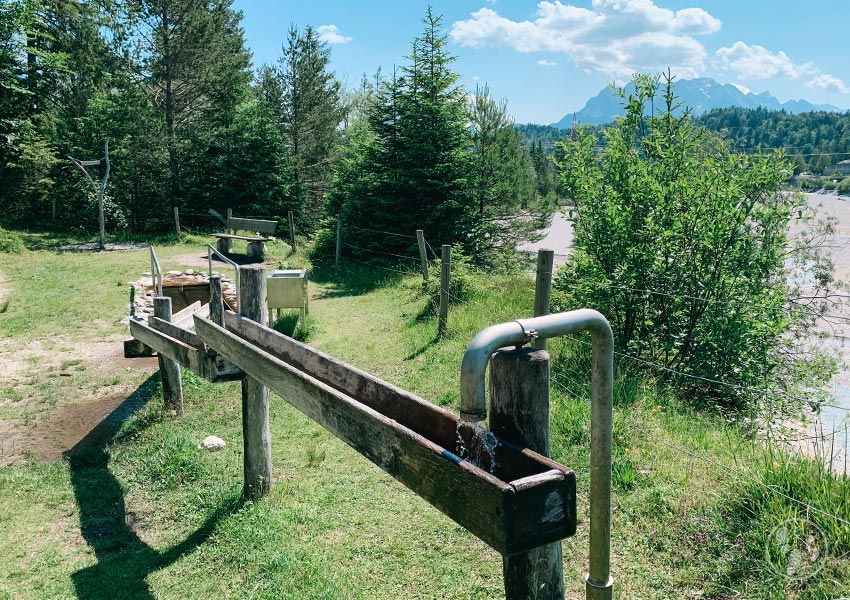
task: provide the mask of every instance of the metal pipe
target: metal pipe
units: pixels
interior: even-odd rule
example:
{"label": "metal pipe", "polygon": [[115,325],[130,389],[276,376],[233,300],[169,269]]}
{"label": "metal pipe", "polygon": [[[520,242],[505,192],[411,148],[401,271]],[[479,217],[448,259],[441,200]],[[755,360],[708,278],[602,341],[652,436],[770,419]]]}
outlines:
{"label": "metal pipe", "polygon": [[216,255],[225,262],[230,264],[235,270],[235,279],[236,297],[239,298],[239,274],[240,268],[238,264],[225,256],[210,244],[207,244],[208,254],[208,276],[212,277],[212,254]]}
{"label": "metal pipe", "polygon": [[160,264],[158,260],[153,245],[150,246],[152,282],[157,297],[163,297],[162,284],[163,276]]}
{"label": "metal pipe", "polygon": [[586,576],[586,600],[612,600],[613,580],[610,573],[610,526],[611,468],[613,401],[613,335],[607,319],[600,313],[591,309],[579,309],[574,311],[518,320],[489,327],[478,333],[470,343],[463,357],[461,369],[461,418],[467,421],[476,422],[486,420],[485,373],[491,355],[499,348],[586,331],[591,334],[592,356],[590,507],[590,535],[589,572]]}

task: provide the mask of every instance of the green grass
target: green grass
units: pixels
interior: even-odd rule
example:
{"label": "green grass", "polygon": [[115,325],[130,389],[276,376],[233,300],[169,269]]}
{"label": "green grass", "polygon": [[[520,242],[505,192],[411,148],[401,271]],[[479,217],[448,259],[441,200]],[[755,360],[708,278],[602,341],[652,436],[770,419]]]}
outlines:
{"label": "green grass", "polygon": [[[32,364],[29,368],[68,374],[17,386],[40,400],[12,396],[27,409],[85,401],[107,383],[133,391],[124,405],[98,428],[100,443],[77,447],[56,463],[29,461],[0,469],[0,598],[287,598],[298,599],[449,598],[503,598],[500,556],[272,393],[270,410],[275,484],[270,495],[255,503],[241,504],[241,408],[239,383],[212,385],[184,371],[185,415],[180,420],[165,415],[157,377],[130,372],[103,373],[74,357]],[[766,452],[718,416],[697,411],[641,375],[619,364],[615,395],[613,538],[613,569],[618,599],[749,598],[833,599],[849,595],[848,530],[834,521],[812,518],[832,542],[821,572],[804,581],[793,581],[768,568],[764,549],[774,531],[790,518],[807,517],[805,510],[780,496],[776,490],[850,519],[848,482],[827,475],[813,463]],[[343,274],[312,273],[308,341],[312,345],[445,407],[457,409],[459,359],[472,336],[485,326],[532,314],[533,281],[525,276],[472,277],[465,302],[452,307],[447,334],[439,340],[422,278],[385,276],[374,271],[346,268]],[[0,321],[0,334],[22,343],[54,337],[83,342],[123,331],[116,323],[126,311],[122,284],[147,269],[147,251],[85,255],[39,251],[3,256],[3,273],[16,281],[13,296],[54,315],[48,323],[13,303]],[[575,469],[579,484],[579,533],[564,542],[567,598],[583,598],[588,540],[589,410],[588,347],[583,342],[552,340],[552,452],[555,459]],[[12,277],[27,272],[27,264],[45,278],[73,270],[77,279],[66,295],[43,293],[37,279]],[[201,250],[200,239],[156,248],[166,270],[175,256]],[[207,434],[222,437],[228,446],[212,454],[196,447]],[[271,251],[290,267],[306,264],[281,246]],[[291,315],[276,323],[280,329],[293,331]]]}

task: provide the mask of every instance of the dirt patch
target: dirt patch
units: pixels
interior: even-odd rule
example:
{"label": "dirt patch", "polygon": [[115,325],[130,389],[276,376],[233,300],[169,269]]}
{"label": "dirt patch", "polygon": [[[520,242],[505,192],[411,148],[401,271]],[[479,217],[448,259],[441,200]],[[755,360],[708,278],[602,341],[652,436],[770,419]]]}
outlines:
{"label": "dirt patch", "polygon": [[98,242],[90,242],[88,243],[81,243],[67,244],[58,246],[58,250],[67,251],[89,252],[96,251],[119,251],[143,249],[147,247],[147,243],[141,242],[105,243],[102,250]]}
{"label": "dirt patch", "polygon": [[[208,267],[208,256],[206,252],[197,252],[188,254],[173,256],[168,259],[168,263],[175,263],[186,266],[197,267],[203,267],[205,272]],[[229,257],[239,265],[248,264],[261,264],[267,267],[276,264],[277,261],[273,259],[264,259],[261,263],[243,256],[234,255]],[[221,268],[232,268],[229,264],[214,256],[212,262],[213,270],[215,271]]]}
{"label": "dirt patch", "polygon": [[[153,373],[158,367],[157,358],[129,359],[123,358],[123,335],[112,335],[97,343],[74,342],[60,337],[28,342],[21,346],[19,340],[0,340],[0,394],[4,389],[11,392],[0,398],[0,408],[9,413],[0,417],[0,466],[28,457],[44,460],[56,460],[79,443],[104,443],[97,432],[104,421],[123,414],[125,402],[134,395],[139,372]],[[44,403],[43,386],[75,376],[88,378],[93,390],[71,387],[67,395],[58,400],[58,406],[51,410]]]}
{"label": "dirt patch", "polygon": [[126,394],[117,394],[92,402],[62,406],[51,413],[47,421],[37,426],[23,442],[21,449],[36,459],[46,461],[59,460],[65,452],[80,446],[102,446],[111,440],[121,423],[137,410],[143,406],[143,401],[131,402]]}

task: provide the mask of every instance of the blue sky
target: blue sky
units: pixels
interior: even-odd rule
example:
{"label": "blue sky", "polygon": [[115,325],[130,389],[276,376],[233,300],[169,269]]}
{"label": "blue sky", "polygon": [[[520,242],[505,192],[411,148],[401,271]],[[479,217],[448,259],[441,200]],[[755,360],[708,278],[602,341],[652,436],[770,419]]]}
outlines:
{"label": "blue sky", "polygon": [[669,68],[681,78],[707,76],[758,93],[768,91],[783,101],[802,98],[817,103],[829,103],[844,109],[850,108],[850,57],[847,25],[850,21],[850,3],[845,0],[810,0],[806,2],[779,0],[556,0],[550,1],[518,0],[282,0],[236,0],[233,7],[244,12],[243,28],[256,66],[276,61],[290,24],[314,26],[331,46],[331,67],[348,88],[356,86],[363,74],[373,75],[380,66],[385,73],[404,62],[412,39],[422,31],[421,20],[429,4],[443,20],[462,85],[469,89],[486,82],[495,98],[507,98],[509,109],[518,122],[551,123],[578,109],[610,81],[625,82],[631,72],[658,72]]}

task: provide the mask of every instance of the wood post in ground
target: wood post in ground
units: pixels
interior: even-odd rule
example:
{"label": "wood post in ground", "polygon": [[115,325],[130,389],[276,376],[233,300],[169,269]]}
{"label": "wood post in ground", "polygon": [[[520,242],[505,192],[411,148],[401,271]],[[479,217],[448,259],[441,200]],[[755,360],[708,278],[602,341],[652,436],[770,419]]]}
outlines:
{"label": "wood post in ground", "polygon": [[181,232],[180,226],[179,211],[179,207],[175,206],[174,209],[174,214],[175,228],[177,236],[179,237]]}
{"label": "wood post in ground", "polygon": [[336,268],[338,271],[341,254],[341,243],[342,219],[340,215],[337,220],[336,242],[335,257],[335,270]]}
{"label": "wood post in ground", "polygon": [[224,327],[224,314],[222,288],[220,275],[212,275],[210,278],[210,318],[212,322],[220,326]]}
{"label": "wood post in ground", "polygon": [[[535,291],[534,310],[534,317],[548,315],[550,311],[550,306],[554,259],[554,250],[542,249],[538,251]],[[534,340],[533,347],[539,349],[546,349],[546,339],[539,339]]]}
{"label": "wood post in ground", "polygon": [[[526,447],[545,456],[550,456],[549,411],[549,356],[546,350],[522,348],[509,350],[500,350],[492,356],[490,364],[490,429],[497,436],[520,447]],[[561,542],[557,541],[514,556],[503,556],[503,572],[506,595],[506,600],[563,600],[564,589]]]}
{"label": "wood post in ground", "polygon": [[420,258],[422,274],[424,282],[427,282],[429,278],[429,266],[425,246],[424,235],[423,230],[417,228],[416,234]]}
{"label": "wood post in ground", "polygon": [[296,251],[295,231],[294,220],[294,216],[293,211],[288,211],[288,217],[290,237],[290,242],[293,253]]}
{"label": "wood post in ground", "polygon": [[[243,494],[246,499],[256,499],[268,493],[272,485],[272,473],[269,413],[269,393],[267,388],[254,378],[246,376],[242,382],[242,396],[244,488]],[[240,281],[238,306],[241,314],[245,317],[264,325],[268,325],[268,312],[266,298],[266,277],[265,268],[261,265],[246,265],[239,269],[238,276]]]}
{"label": "wood post in ground", "polygon": [[232,208],[228,208],[227,211],[227,221],[225,225],[227,226],[226,232],[230,234],[235,234],[235,230],[230,228],[229,227],[233,214]]}
{"label": "wood post in ground", "polygon": [[451,246],[444,244],[441,250],[441,280],[439,313],[438,332],[438,338],[444,335],[447,325],[449,298],[450,272],[451,256]]}
{"label": "wood post in ground", "polygon": [[[158,359],[162,385],[165,411],[174,411],[177,416],[182,416],[183,412],[182,377],[179,363],[159,355]],[[170,297],[155,297],[154,302],[154,316],[170,323],[172,312],[172,302]]]}

